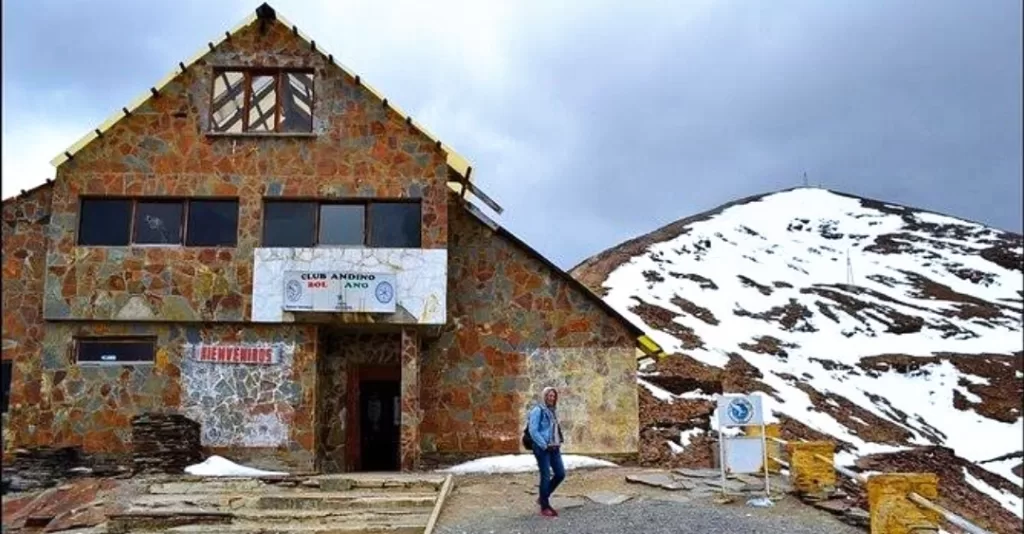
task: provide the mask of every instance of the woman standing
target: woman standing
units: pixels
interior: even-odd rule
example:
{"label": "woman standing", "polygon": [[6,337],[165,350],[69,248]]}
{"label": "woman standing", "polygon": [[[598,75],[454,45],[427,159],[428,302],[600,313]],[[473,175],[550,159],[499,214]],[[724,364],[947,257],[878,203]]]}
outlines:
{"label": "woman standing", "polygon": [[560,451],[562,440],[562,434],[557,415],[558,391],[552,387],[545,387],[542,393],[542,401],[531,409],[528,419],[528,430],[533,442],[533,452],[537,461],[540,475],[538,503],[541,509],[541,514],[548,517],[554,517],[559,514],[551,507],[550,500],[551,495],[565,478],[565,471]]}

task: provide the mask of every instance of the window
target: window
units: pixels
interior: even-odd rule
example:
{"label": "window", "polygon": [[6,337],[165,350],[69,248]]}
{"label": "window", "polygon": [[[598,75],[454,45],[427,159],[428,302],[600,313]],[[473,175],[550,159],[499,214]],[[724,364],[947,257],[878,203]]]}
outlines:
{"label": "window", "polygon": [[309,202],[275,202],[264,204],[264,226],[263,245],[269,247],[312,247],[314,242],[316,223],[316,204]]}
{"label": "window", "polygon": [[182,221],[184,203],[179,201],[138,201],[135,206],[135,215],[133,243],[138,244],[180,244],[183,232]]}
{"label": "window", "polygon": [[212,131],[220,133],[312,133],[313,73],[309,71],[223,69],[215,71],[211,105]]}
{"label": "window", "polygon": [[234,199],[122,199],[82,198],[81,204],[78,239],[78,244],[84,246],[172,245],[201,246],[235,246],[237,242],[238,212],[238,201]]}
{"label": "window", "polygon": [[419,203],[374,203],[369,205],[368,221],[371,229],[368,242],[371,247],[379,247],[418,248],[420,245],[421,207]]}
{"label": "window", "polygon": [[419,201],[361,202],[356,201],[336,202],[290,201],[267,200],[264,205],[263,246],[268,247],[357,246],[366,246],[380,248],[417,248],[421,246],[421,206]]}
{"label": "window", "polygon": [[117,364],[152,363],[155,358],[155,338],[126,338],[108,337],[106,338],[81,338],[77,340],[77,360],[79,364]]}
{"label": "window", "polygon": [[365,206],[361,204],[322,204],[320,208],[318,243],[322,245],[343,245],[358,246],[364,244],[365,228]]}
{"label": "window", "polygon": [[79,243],[85,245],[112,246],[128,244],[131,234],[133,201],[124,199],[82,199],[79,228]]}
{"label": "window", "polygon": [[185,241],[186,246],[203,246],[207,247],[226,246],[234,246],[237,241],[238,211],[238,201],[232,200],[192,200],[188,202],[187,235]]}
{"label": "window", "polygon": [[8,360],[9,361],[3,361],[0,365],[0,387],[2,387],[2,398],[0,398],[0,408],[2,408],[2,413],[6,413],[8,410],[12,368],[12,362]]}

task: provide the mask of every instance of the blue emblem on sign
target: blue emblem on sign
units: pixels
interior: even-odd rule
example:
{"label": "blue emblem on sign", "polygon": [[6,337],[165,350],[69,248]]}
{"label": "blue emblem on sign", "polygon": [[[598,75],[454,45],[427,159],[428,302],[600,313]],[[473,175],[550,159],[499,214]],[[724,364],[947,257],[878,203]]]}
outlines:
{"label": "blue emblem on sign", "polygon": [[737,398],[730,401],[728,408],[728,413],[730,418],[738,424],[744,424],[750,421],[754,414],[753,406],[746,398]]}
{"label": "blue emblem on sign", "polygon": [[375,296],[381,304],[388,304],[394,297],[394,290],[393,285],[386,281],[381,281],[376,287],[375,292]]}
{"label": "blue emblem on sign", "polygon": [[285,289],[286,298],[288,302],[298,302],[302,296],[303,290],[301,282],[297,280],[291,280],[287,282]]}

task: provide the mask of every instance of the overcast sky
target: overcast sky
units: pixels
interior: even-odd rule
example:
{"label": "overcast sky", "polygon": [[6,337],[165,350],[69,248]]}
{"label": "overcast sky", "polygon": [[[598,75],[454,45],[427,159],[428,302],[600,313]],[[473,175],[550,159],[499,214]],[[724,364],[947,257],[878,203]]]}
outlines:
{"label": "overcast sky", "polygon": [[[507,209],[501,223],[565,268],[625,239],[736,198],[800,184],[805,171],[811,183],[856,194],[932,209],[1020,232],[1022,222],[1022,17],[1020,0],[829,1],[583,1],[571,2],[415,0],[278,0],[271,5],[333,55],[474,163],[475,180]],[[3,197],[53,176],[49,160],[256,8],[258,1],[148,0],[144,1],[3,0]]]}

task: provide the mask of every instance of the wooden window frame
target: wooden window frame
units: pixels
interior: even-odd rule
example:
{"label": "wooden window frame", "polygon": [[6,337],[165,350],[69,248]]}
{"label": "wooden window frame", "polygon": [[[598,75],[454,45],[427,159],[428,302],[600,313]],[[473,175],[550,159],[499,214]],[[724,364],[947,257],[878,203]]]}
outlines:
{"label": "wooden window frame", "polygon": [[[157,336],[76,336],[73,341],[73,358],[76,365],[83,366],[115,366],[138,365],[155,365],[157,350]],[[152,349],[152,358],[148,360],[116,361],[112,362],[94,361],[82,361],[80,358],[82,343],[127,344],[149,344]]]}
{"label": "wooden window frame", "polygon": [[[209,117],[210,123],[209,132],[215,135],[309,135],[313,133],[313,121],[316,98],[315,84],[316,80],[315,69],[311,68],[276,68],[254,67],[215,67],[213,71],[213,82],[210,89]],[[217,78],[227,72],[238,72],[242,74],[243,92],[242,119],[242,127],[241,132],[217,131],[214,125],[215,101],[215,94],[214,89]],[[289,74],[297,73],[310,75],[310,122],[308,131],[292,132],[284,132],[280,131],[282,104],[283,84]],[[262,130],[254,131],[250,130],[249,119],[251,109],[252,89],[252,76],[261,77],[270,76],[274,77],[275,97],[275,121],[273,130]]]}
{"label": "wooden window frame", "polygon": [[[416,204],[420,206],[420,249],[422,246],[423,219],[422,214],[422,198],[401,198],[393,199],[383,198],[328,200],[304,198],[275,198],[264,198],[263,207],[261,214],[261,246],[267,246],[263,244],[266,222],[264,213],[267,204],[280,203],[309,203],[315,205],[315,211],[313,233],[313,248],[400,248],[398,247],[371,247],[372,226],[370,222],[370,206],[374,204]],[[320,208],[325,205],[358,205],[363,207],[363,239],[361,245],[344,245],[320,244],[320,226],[321,212]]]}
{"label": "wooden window frame", "polygon": [[[236,248],[238,244],[238,236],[241,214],[241,205],[239,197],[182,197],[176,196],[156,197],[93,196],[89,195],[79,196],[79,206],[75,240],[76,246],[85,247],[137,247],[141,248],[164,247],[203,248]],[[112,200],[129,201],[131,205],[131,212],[129,220],[129,240],[127,244],[121,245],[100,245],[82,244],[80,240],[82,224],[83,203],[91,200]],[[235,241],[233,245],[197,246],[187,245],[189,210],[192,201],[234,201],[238,206],[238,212],[235,223]],[[182,212],[179,243],[137,243],[135,224],[139,202],[144,203],[182,203]]]}

